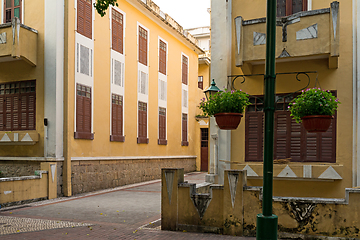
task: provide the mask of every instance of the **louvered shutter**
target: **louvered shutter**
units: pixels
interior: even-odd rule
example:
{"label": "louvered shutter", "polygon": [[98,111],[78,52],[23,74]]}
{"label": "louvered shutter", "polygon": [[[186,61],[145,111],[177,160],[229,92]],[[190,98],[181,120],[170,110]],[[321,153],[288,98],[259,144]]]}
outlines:
{"label": "louvered shutter", "polygon": [[246,161],[263,161],[263,131],[264,117],[264,113],[262,112],[246,112],[245,117],[245,157]]}
{"label": "louvered shutter", "polygon": [[320,147],[319,154],[320,152],[320,157],[319,161],[327,162],[331,162],[335,163],[336,161],[336,115],[335,115],[327,132],[319,134],[319,139]]}
{"label": "louvered shutter", "polygon": [[123,97],[119,95],[113,94],[112,95],[112,140],[118,141],[122,141],[124,140],[123,135]]}
{"label": "louvered shutter", "polygon": [[88,87],[83,85],[77,84],[76,106],[76,129],[75,138],[88,139],[93,139],[93,133],[91,133],[92,111],[92,102],[91,87]]}
{"label": "louvered shutter", "polygon": [[113,8],[112,11],[112,46],[113,50],[120,52],[122,55],[123,53],[123,15],[115,10]]}
{"label": "louvered shutter", "polygon": [[78,33],[79,33],[91,39],[92,39],[92,5],[91,0],[78,0],[77,3],[77,29]]}
{"label": "louvered shutter", "polygon": [[[5,118],[4,108],[5,104],[6,106],[5,99],[4,95],[0,95],[0,131],[4,131],[5,129],[4,122],[5,124],[4,116]],[[0,91],[2,91],[1,89]],[[1,92],[0,94],[2,94]]]}
{"label": "louvered shutter", "polygon": [[182,56],[182,83],[186,85],[188,84],[188,58],[184,56]]}
{"label": "louvered shutter", "polygon": [[290,147],[291,133],[290,135],[291,127],[291,123],[290,112],[286,111],[276,111],[275,114],[274,138],[274,159],[284,159],[290,157]]}
{"label": "louvered shutter", "polygon": [[167,144],[166,137],[166,108],[161,108],[160,106],[159,111],[159,139],[158,144]]}
{"label": "louvered shutter", "polygon": [[188,146],[187,131],[187,114],[182,114],[182,145],[184,146]]}
{"label": "louvered shutter", "polygon": [[76,103],[76,131],[79,132],[84,132],[84,127],[83,129],[84,123],[84,97],[80,95],[79,96],[79,92],[76,96],[77,96]]}
{"label": "louvered shutter", "polygon": [[166,75],[166,43],[160,40],[159,47],[159,72],[165,75]]}
{"label": "louvered shutter", "polygon": [[147,31],[143,28],[139,26],[139,62],[147,66]]}
{"label": "louvered shutter", "polygon": [[290,134],[290,156],[292,161],[301,161],[302,158],[303,160],[304,146],[303,148],[304,142],[304,137],[305,131],[302,126],[301,123],[296,123],[295,119],[291,119]]}
{"label": "louvered shutter", "polygon": [[8,95],[5,99],[5,130],[6,130],[10,131],[12,127],[12,112],[13,98],[9,96]]}
{"label": "louvered shutter", "polygon": [[138,102],[138,143],[148,143],[147,134],[147,103],[142,102]]}

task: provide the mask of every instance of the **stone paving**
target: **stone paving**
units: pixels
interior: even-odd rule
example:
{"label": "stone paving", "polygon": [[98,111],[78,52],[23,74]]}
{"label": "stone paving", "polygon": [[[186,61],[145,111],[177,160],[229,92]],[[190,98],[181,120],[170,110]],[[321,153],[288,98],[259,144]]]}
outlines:
{"label": "stone paving", "polygon": [[[85,239],[122,239],[126,240],[155,239],[185,239],[189,240],[214,239],[256,239],[254,238],[237,237],[222,235],[201,233],[197,233],[166,231],[161,230],[160,214],[161,206],[161,180],[155,180],[147,182],[129,185],[116,188],[93,192],[70,197],[61,198],[28,204],[21,207],[5,208],[0,209],[0,239],[12,240],[25,239],[74,239],[78,240]],[[205,173],[192,173],[185,175],[185,180],[194,183],[204,183]]]}
{"label": "stone paving", "polygon": [[65,228],[72,228],[77,227],[90,226],[94,224],[80,223],[64,221],[46,220],[42,219],[24,218],[4,216],[0,216],[0,235],[4,235],[18,233],[37,231]]}

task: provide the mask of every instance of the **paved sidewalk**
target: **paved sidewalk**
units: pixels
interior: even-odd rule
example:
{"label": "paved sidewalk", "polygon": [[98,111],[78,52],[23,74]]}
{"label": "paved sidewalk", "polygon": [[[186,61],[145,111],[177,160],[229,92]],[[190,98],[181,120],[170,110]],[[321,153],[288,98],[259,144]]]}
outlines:
{"label": "paved sidewalk", "polygon": [[[155,180],[136,184],[64,198],[43,201],[16,207],[0,209],[0,239],[7,239],[120,239],[194,239],[198,240],[205,239],[256,239],[254,238],[236,237],[223,235],[181,232],[165,231],[160,230],[161,188],[161,180]],[[185,180],[194,183],[199,183],[204,182],[205,173],[195,173],[185,174]]]}

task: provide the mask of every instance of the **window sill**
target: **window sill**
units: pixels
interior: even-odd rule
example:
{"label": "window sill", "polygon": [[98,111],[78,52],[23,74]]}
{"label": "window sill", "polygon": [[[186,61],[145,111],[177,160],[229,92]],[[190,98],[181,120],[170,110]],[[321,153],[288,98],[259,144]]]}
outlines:
{"label": "window sill", "polygon": [[125,142],[125,136],[119,135],[110,135],[110,141],[113,142]]}
{"label": "window sill", "polygon": [[144,137],[138,137],[137,139],[137,143],[140,144],[148,144],[149,143],[149,139]]}
{"label": "window sill", "polygon": [[23,131],[0,131],[0,145],[35,145],[39,140],[39,133],[34,130],[25,130]]}
{"label": "window sill", "polygon": [[74,138],[76,139],[80,139],[93,140],[94,138],[94,133],[82,132],[74,132]]}
{"label": "window sill", "polygon": [[181,146],[189,146],[189,142],[187,141],[182,141],[181,144]]}
{"label": "window sill", "polygon": [[158,139],[158,145],[167,145],[167,140],[163,139]]}

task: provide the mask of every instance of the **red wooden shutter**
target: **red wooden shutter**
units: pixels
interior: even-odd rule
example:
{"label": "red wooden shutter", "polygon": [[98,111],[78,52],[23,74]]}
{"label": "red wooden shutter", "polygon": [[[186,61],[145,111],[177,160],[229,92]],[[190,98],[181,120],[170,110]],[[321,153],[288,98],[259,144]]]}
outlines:
{"label": "red wooden shutter", "polygon": [[274,159],[282,159],[289,158],[290,156],[290,144],[291,136],[290,132],[291,130],[291,123],[290,112],[286,111],[276,111],[275,114],[274,138]]}
{"label": "red wooden shutter", "polygon": [[117,11],[113,9],[112,10],[112,49],[121,53],[122,55],[123,53],[123,15]]}
{"label": "red wooden shutter", "polygon": [[141,143],[148,143],[147,134],[147,103],[142,102],[138,102],[138,141],[136,142]]}
{"label": "red wooden shutter", "polygon": [[78,0],[77,3],[77,31],[81,34],[91,39],[92,39],[92,0]]}
{"label": "red wooden shutter", "polygon": [[188,144],[187,133],[187,114],[184,114],[183,112],[182,117],[182,141],[181,145],[184,146],[188,146],[189,142]]}
{"label": "red wooden shutter", "polygon": [[264,113],[262,112],[246,112],[245,117],[245,157],[246,161],[263,161],[263,135]]}
{"label": "red wooden shutter", "polygon": [[167,144],[166,137],[166,108],[161,108],[160,106],[159,111],[159,137],[158,144],[166,145]]}
{"label": "red wooden shutter", "polygon": [[147,40],[148,36],[147,35],[147,31],[143,28],[139,26],[139,62],[147,66]]}
{"label": "red wooden shutter", "polygon": [[165,76],[166,74],[166,43],[160,40],[159,47],[159,72],[164,74]]}
{"label": "red wooden shutter", "polygon": [[188,83],[188,58],[183,55],[182,58],[182,83],[187,85]]}
{"label": "red wooden shutter", "polygon": [[119,141],[123,142],[125,139],[123,135],[123,96],[112,94],[112,134],[110,138],[111,141]]}
{"label": "red wooden shutter", "polygon": [[[5,125],[4,127],[5,119],[4,121],[5,114],[4,109],[5,103],[4,90],[0,89],[0,131],[4,131],[5,129]],[[0,85],[1,88],[3,86],[1,85]]]}
{"label": "red wooden shutter", "polygon": [[76,105],[76,127],[75,138],[88,139],[93,139],[93,133],[91,133],[92,110],[91,91],[91,87],[86,86],[79,84],[77,84]]}

